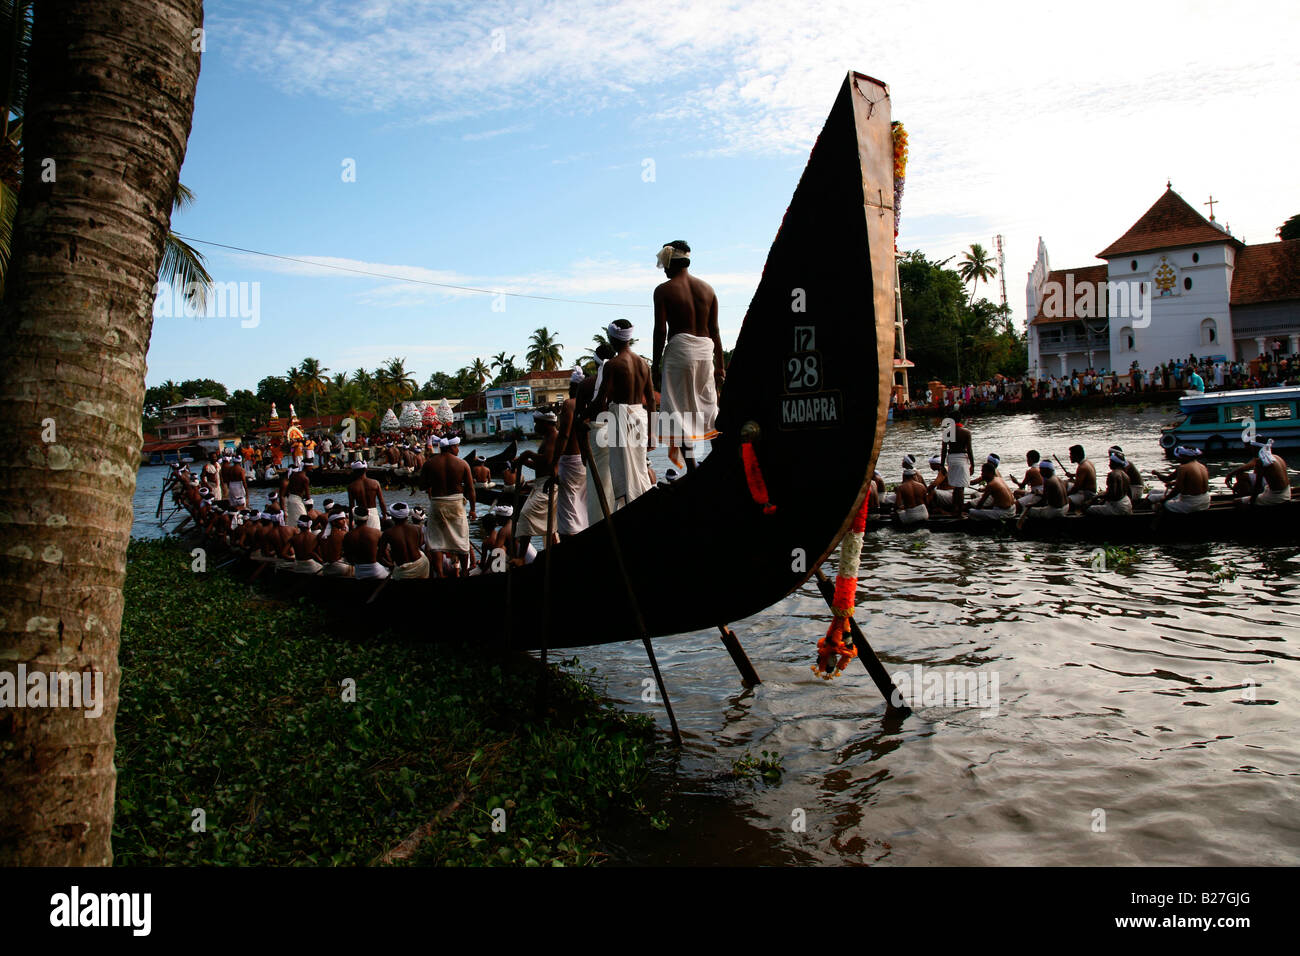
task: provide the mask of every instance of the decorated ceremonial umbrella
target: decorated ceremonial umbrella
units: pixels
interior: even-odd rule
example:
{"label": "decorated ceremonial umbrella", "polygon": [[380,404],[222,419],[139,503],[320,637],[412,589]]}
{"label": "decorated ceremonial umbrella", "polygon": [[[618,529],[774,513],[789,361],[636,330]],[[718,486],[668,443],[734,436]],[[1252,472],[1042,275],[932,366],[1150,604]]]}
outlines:
{"label": "decorated ceremonial umbrella", "polygon": [[423,403],[416,401],[409,401],[404,404],[402,413],[399,420],[399,424],[402,429],[417,429],[421,426],[422,420],[421,407]]}
{"label": "decorated ceremonial umbrella", "polygon": [[454,414],[449,402],[445,397],[439,403],[437,409],[437,417],[442,424],[449,425],[453,423],[454,419]]}
{"label": "decorated ceremonial umbrella", "polygon": [[385,413],[381,421],[380,430],[384,432],[396,432],[400,430],[400,425],[397,416],[390,407]]}
{"label": "decorated ceremonial umbrella", "polygon": [[438,427],[439,423],[439,417],[438,412],[432,404],[427,404],[422,411],[421,423],[424,428],[434,429]]}

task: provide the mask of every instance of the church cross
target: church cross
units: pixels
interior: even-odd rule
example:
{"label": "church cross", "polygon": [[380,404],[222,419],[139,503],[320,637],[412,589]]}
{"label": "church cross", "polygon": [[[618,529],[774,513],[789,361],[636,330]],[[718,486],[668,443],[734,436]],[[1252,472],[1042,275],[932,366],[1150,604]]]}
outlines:
{"label": "church cross", "polygon": [[1214,206],[1218,201],[1214,200],[1211,193],[1208,203],[1207,201],[1204,205],[1208,205],[1210,208],[1210,221],[1215,221],[1214,212]]}

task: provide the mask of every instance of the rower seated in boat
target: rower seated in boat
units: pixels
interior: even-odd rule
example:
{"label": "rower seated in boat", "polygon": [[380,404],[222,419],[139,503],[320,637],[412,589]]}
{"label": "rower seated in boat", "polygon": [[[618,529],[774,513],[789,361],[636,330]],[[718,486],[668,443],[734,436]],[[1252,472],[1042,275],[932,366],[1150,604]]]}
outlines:
{"label": "rower seated in boat", "polygon": [[927,506],[931,514],[937,512],[949,515],[954,515],[953,503],[954,497],[952,488],[948,481],[948,474],[941,455],[934,455],[929,460],[929,465],[934,473],[934,479],[929,485],[927,491]]}
{"label": "rower seated in boat", "polygon": [[422,533],[410,520],[410,508],[406,503],[398,501],[388,509],[393,522],[389,528],[382,532],[379,542],[378,558],[385,566],[390,568],[390,577],[394,580],[429,578],[430,572],[430,561],[422,549]]}
{"label": "rower seated in boat", "polygon": [[1179,463],[1169,480],[1167,494],[1158,502],[1157,507],[1171,513],[1185,514],[1208,510],[1210,503],[1208,469],[1196,459],[1202,454],[1199,449],[1180,446],[1175,449],[1175,458]]}
{"label": "rower seated in boat", "polygon": [[1286,463],[1281,457],[1272,452],[1272,439],[1265,442],[1252,442],[1253,446],[1258,450],[1253,463],[1256,475],[1255,492],[1250,503],[1260,506],[1273,506],[1289,503],[1291,499],[1291,489],[1289,475]]}
{"label": "rower seated in boat", "polygon": [[1107,476],[1106,489],[1099,502],[1088,507],[1087,514],[1095,516],[1115,516],[1130,515],[1134,512],[1131,497],[1131,483],[1127,470],[1128,463],[1122,452],[1110,451],[1108,458],[1110,469]]}
{"label": "rower seated in boat", "polygon": [[1083,446],[1076,444],[1069,449],[1070,462],[1076,465],[1075,473],[1066,475],[1071,481],[1068,490],[1069,503],[1072,508],[1082,511],[1097,494],[1097,477],[1095,467],[1087,458]]}
{"label": "rower seated in boat", "polygon": [[1016,512],[1015,500],[1010,488],[998,472],[1000,457],[991,453],[981,467],[981,477],[984,487],[982,495],[969,509],[969,517],[976,520],[995,520],[1015,516]]}
{"label": "rower seated in boat", "polygon": [[1142,499],[1146,491],[1145,482],[1140,470],[1133,461],[1129,460],[1120,445],[1112,445],[1108,450],[1108,456],[1118,454],[1125,460],[1125,473],[1129,479],[1130,485],[1129,497],[1132,504],[1137,505],[1138,501]]}
{"label": "rower seated in boat", "polygon": [[379,543],[381,535],[380,530],[369,523],[371,517],[370,510],[362,506],[355,506],[352,512],[352,522],[354,526],[343,538],[343,553],[346,560],[353,566],[354,572],[353,576],[358,579],[383,579],[389,577],[389,571],[379,560]]}
{"label": "rower seated in boat", "polygon": [[1051,460],[1042,460],[1038,466],[1043,480],[1042,503],[1027,508],[1019,519],[1018,527],[1022,527],[1026,519],[1045,520],[1064,518],[1069,510],[1069,501],[1066,484],[1062,478],[1056,474],[1056,467]]}
{"label": "rower seated in boat", "polygon": [[1015,480],[1019,490],[1015,493],[1018,506],[1022,511],[1041,502],[1043,477],[1039,467],[1041,458],[1040,453],[1035,450],[1031,450],[1026,453],[1027,467],[1023,479]]}
{"label": "rower seated in boat", "polygon": [[353,577],[354,572],[353,566],[343,558],[343,546],[346,535],[351,530],[348,513],[342,506],[335,505],[330,511],[326,519],[326,526],[317,545],[316,553],[318,561],[322,564],[322,574],[326,576]]}
{"label": "rower seated in boat", "polygon": [[298,574],[320,574],[323,567],[315,555],[319,542],[317,534],[312,530],[313,520],[310,516],[304,515],[297,520],[297,529],[290,542],[295,561],[292,570]]}
{"label": "rower seated in boat", "polygon": [[929,489],[913,467],[903,469],[903,481],[897,488],[895,494],[895,507],[898,520],[902,525],[912,525],[925,521],[930,517],[926,504]]}

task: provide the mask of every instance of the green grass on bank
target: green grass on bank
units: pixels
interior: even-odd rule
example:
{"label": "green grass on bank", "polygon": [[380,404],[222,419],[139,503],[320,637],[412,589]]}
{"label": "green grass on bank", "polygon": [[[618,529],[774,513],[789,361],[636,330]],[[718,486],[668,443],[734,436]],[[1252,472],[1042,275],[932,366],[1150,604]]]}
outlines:
{"label": "green grass on bank", "polygon": [[[651,720],[621,712],[602,701],[585,681],[553,670],[547,718],[535,718],[539,668],[492,657],[484,651],[416,644],[389,637],[344,637],[329,631],[324,614],[306,603],[276,603],[223,572],[194,575],[187,551],[168,541],[130,543],[121,649],[122,682],[117,726],[117,804],[113,843],[118,865],[365,865],[400,847],[398,860],[421,864],[573,865],[600,862],[601,829],[635,814],[651,825],[637,796],[653,736]],[[198,832],[197,809],[204,812],[206,831]]]}

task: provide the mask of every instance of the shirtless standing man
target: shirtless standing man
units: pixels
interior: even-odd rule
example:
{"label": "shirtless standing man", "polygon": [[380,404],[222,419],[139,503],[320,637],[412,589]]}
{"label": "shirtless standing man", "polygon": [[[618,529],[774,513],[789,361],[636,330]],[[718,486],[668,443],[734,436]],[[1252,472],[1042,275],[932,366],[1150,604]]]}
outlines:
{"label": "shirtless standing man", "polygon": [[655,437],[649,430],[649,417],[655,410],[655,398],[650,368],[642,358],[631,350],[633,327],[630,321],[621,318],[607,327],[610,344],[616,354],[602,367],[602,379],[595,406],[608,409],[607,443],[610,455],[610,476],[614,493],[609,508],[617,511],[650,489],[651,483],[646,465],[647,451],[655,447]]}
{"label": "shirtless standing man", "polygon": [[247,502],[246,479],[245,471],[240,463],[240,459],[232,457],[222,464],[220,472],[222,484],[226,485],[229,499],[236,508],[243,508]]}
{"label": "shirtless standing man", "polygon": [[600,344],[593,353],[597,363],[596,375],[588,377],[581,383],[575,397],[575,414],[578,424],[578,440],[589,464],[587,500],[588,510],[588,527],[597,523],[604,518],[597,487],[599,481],[608,505],[613,508],[613,495],[609,469],[608,424],[604,418],[598,418],[598,413],[605,410],[596,406],[595,401],[603,378],[605,366],[615,353],[607,344]]}
{"label": "shirtless standing man", "polygon": [[[552,463],[556,457],[556,447],[558,443],[557,416],[551,412],[535,415],[535,427],[542,440],[537,451],[524,451],[511,465],[517,474],[522,466],[533,468],[535,475],[531,493],[522,506],[516,521],[515,535],[517,539],[516,553],[522,554],[527,548],[533,535],[547,535],[550,510],[550,501],[546,487],[552,475]],[[549,547],[551,542],[547,541],[544,546]]]}
{"label": "shirtless standing man", "polygon": [[[460,442],[458,438],[439,439],[440,452],[426,460],[419,478],[420,488],[428,494],[430,502],[424,533],[424,544],[432,554],[435,576],[442,577],[444,552],[452,555],[459,560],[462,574],[468,571],[469,551],[469,520],[475,518],[477,505],[474,479],[469,465],[457,455]],[[468,517],[465,508],[466,499],[469,503]]]}
{"label": "shirtless standing man", "polygon": [[[355,509],[359,507],[366,509],[365,525],[377,532],[382,528],[381,514],[388,512],[379,482],[368,477],[365,459],[351,463],[351,468],[354,476],[353,480],[347,487],[349,509]],[[354,512],[354,524],[356,519]]]}
{"label": "shirtless standing man", "polygon": [[587,486],[587,470],[583,462],[582,451],[579,442],[580,424],[577,419],[577,395],[585,381],[585,374],[576,367],[571,375],[569,394],[559,414],[555,452],[554,470],[558,484],[557,497],[556,530],[561,541],[584,530],[588,525]]}
{"label": "shirtless standing man", "polygon": [[310,481],[305,471],[301,465],[295,465],[290,468],[282,485],[282,497],[286,513],[286,519],[291,525],[308,510],[307,502],[310,498]]}
{"label": "shirtless standing man", "polygon": [[423,539],[419,528],[410,521],[411,510],[405,502],[396,502],[389,510],[393,523],[380,537],[378,555],[381,562],[390,568],[390,576],[393,580],[412,579],[424,579],[430,577],[430,563],[422,548]]}
{"label": "shirtless standing man", "polygon": [[941,453],[941,463],[946,471],[947,483],[952,490],[952,511],[957,517],[962,517],[962,508],[965,488],[969,486],[973,465],[972,433],[960,421],[953,423],[953,441],[943,441]]}
{"label": "shirtless standing man", "polygon": [[658,266],[665,270],[668,279],[653,290],[654,323],[652,376],[660,381],[661,406],[659,420],[660,435],[671,445],[680,438],[688,474],[696,468],[694,442],[716,438],[715,424],[718,408],[718,392],[725,379],[724,360],[718,325],[718,302],[713,287],[689,273],[690,247],[685,241],[677,240],[662,247],[657,259]]}

